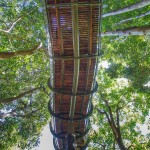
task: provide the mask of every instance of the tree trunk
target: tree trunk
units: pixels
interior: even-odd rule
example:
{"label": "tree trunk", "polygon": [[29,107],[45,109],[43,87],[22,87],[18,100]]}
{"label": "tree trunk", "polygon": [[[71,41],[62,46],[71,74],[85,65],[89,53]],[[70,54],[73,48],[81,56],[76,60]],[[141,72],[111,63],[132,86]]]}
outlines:
{"label": "tree trunk", "polygon": [[22,93],[19,95],[18,96],[5,99],[0,99],[0,103],[6,103],[4,104],[12,102],[23,97],[28,94],[32,93],[37,90],[42,89],[40,87],[38,88],[34,88],[27,91],[23,93]]}
{"label": "tree trunk", "polygon": [[138,35],[149,35],[150,33],[150,26],[145,26],[141,27],[135,27],[127,28],[122,30],[110,31],[102,33],[101,36],[123,36]]}
{"label": "tree trunk", "polygon": [[0,59],[9,59],[14,57],[21,56],[30,55],[34,53],[34,52],[42,47],[42,43],[40,43],[31,49],[22,51],[14,52],[0,52]]}
{"label": "tree trunk", "polygon": [[116,23],[116,25],[119,25],[126,22],[134,19],[135,18],[136,19],[147,16],[148,15],[150,15],[150,11],[147,12],[142,14],[138,16],[132,18],[128,18],[120,21],[121,22]]}
{"label": "tree trunk", "polygon": [[127,150],[124,144],[123,143],[121,138],[117,138],[119,139],[116,139],[118,145],[120,149],[121,150]]}
{"label": "tree trunk", "polygon": [[112,16],[116,15],[131,11],[137,9],[150,5],[150,0],[143,0],[140,2],[138,2],[130,6],[125,7],[121,9],[107,13],[102,16],[104,17]]}

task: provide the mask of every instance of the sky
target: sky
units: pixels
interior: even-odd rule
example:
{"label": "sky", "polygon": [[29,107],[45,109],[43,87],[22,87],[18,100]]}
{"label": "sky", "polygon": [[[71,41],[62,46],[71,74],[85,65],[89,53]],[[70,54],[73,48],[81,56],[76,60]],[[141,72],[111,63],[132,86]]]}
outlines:
{"label": "sky", "polygon": [[49,126],[50,125],[46,125],[44,128],[43,132],[42,130],[42,135],[40,139],[40,143],[39,147],[32,149],[33,150],[54,150],[53,143],[53,137],[50,131]]}

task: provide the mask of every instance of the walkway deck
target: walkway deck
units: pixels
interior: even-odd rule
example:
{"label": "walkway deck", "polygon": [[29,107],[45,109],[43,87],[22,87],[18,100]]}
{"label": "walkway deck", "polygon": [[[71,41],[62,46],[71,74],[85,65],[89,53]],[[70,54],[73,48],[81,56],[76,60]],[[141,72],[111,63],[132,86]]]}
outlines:
{"label": "walkway deck", "polygon": [[50,79],[48,83],[49,88],[53,91],[48,105],[51,116],[52,114],[52,119],[50,127],[51,131],[54,136],[54,145],[55,149],[61,150],[65,149],[72,150],[76,148],[81,149],[86,149],[88,141],[87,138],[87,133],[89,129],[90,124],[89,117],[92,113],[93,109],[92,100],[92,96],[94,92],[96,92],[98,86],[95,80],[96,72],[97,70],[98,58],[100,55],[100,31],[101,9],[101,1],[95,0],[78,0],[80,1],[72,0],[46,0],[46,7],[49,29],[50,42],[49,45],[49,52],[51,56],[51,61],[53,68],[53,72]]}

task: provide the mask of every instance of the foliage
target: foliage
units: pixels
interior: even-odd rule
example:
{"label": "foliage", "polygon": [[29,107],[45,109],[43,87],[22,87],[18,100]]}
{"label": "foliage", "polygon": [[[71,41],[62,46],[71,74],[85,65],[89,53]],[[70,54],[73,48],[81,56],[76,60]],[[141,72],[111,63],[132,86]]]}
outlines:
{"label": "foliage", "polygon": [[1,141],[0,145],[1,149],[11,149],[11,147],[16,145],[22,149],[26,148],[29,149],[39,144],[39,138],[43,127],[46,123],[48,119],[49,115],[47,111],[47,102],[48,96],[45,96],[45,94],[40,92],[24,97],[17,102],[14,102],[8,105],[4,106],[3,107],[4,112],[9,114],[7,118],[1,119],[0,126],[1,133],[0,137]]}
{"label": "foliage", "polygon": [[[127,28],[132,27],[139,27],[145,25],[149,25],[150,23],[150,15],[148,15],[144,17],[137,19],[134,17],[139,16],[139,15],[149,11],[150,7],[150,6],[147,6],[130,12],[128,12],[121,14],[113,16],[103,18],[102,22],[103,24],[102,26],[103,32],[110,31],[114,30]],[[104,14],[113,10],[115,10],[129,6],[138,2],[140,2],[140,0],[125,0],[127,1],[120,0],[122,1],[117,0],[113,0],[109,1],[105,0],[103,2],[104,7],[103,12]],[[129,21],[118,25],[117,23],[125,19],[133,17],[132,18],[134,19],[130,20]]]}
{"label": "foliage", "polygon": [[[114,120],[114,124],[116,127],[116,129],[120,129],[121,133],[121,139],[126,149],[130,149],[141,150],[139,149],[147,150],[150,148],[149,137],[149,133],[144,134],[140,127],[145,124],[149,130],[149,119],[148,121],[150,104],[149,101],[150,97],[149,94],[150,88],[149,84],[150,80],[150,66],[149,68],[150,60],[150,36],[142,36],[133,36],[125,37],[121,36],[111,37],[102,37],[102,56],[100,61],[98,74],[97,78],[99,85],[99,89],[97,93],[94,97],[95,111],[92,120],[93,124],[98,128],[93,130],[90,136],[92,141],[89,149],[96,150],[101,149],[103,150],[114,149],[112,150],[119,149],[119,147],[115,133],[113,133],[113,128],[109,123],[106,114],[106,112],[109,117],[112,124],[112,119]],[[149,19],[150,16],[143,17],[139,19],[133,19],[118,25],[117,23],[124,19],[135,17],[150,10],[148,6],[131,12],[113,16],[104,18],[102,26],[103,31],[121,29],[137,26],[143,26],[147,24],[150,24]],[[104,13],[119,9],[134,3],[138,1],[133,0],[123,1],[113,0],[111,1],[104,1],[105,4]],[[109,107],[112,111],[110,113]],[[119,125],[117,120],[119,119]],[[107,100],[108,106],[106,103]]]}
{"label": "foliage", "polygon": [[[48,121],[49,119],[49,115],[47,109],[47,105],[49,97],[42,89],[29,94],[28,94],[23,97],[12,102],[7,104],[0,104],[0,117],[1,115],[0,124],[0,149],[4,150],[8,150],[15,146],[19,147],[22,149],[31,149],[39,144],[39,139],[41,131]],[[44,47],[47,45],[46,38],[44,17],[42,9],[41,10],[42,5],[38,1],[24,1],[20,0],[8,1],[4,1],[2,0],[1,3],[6,5],[6,7],[0,7],[0,13],[1,11],[0,20],[0,52],[10,52],[23,51],[29,49],[31,49],[41,41]],[[28,90],[42,86],[47,87],[47,79],[49,78],[50,70],[49,60],[41,50],[37,50],[33,55],[29,56],[22,56],[5,60],[1,60],[0,67],[0,99],[4,99],[14,97]],[[48,88],[44,89],[49,93]]]}

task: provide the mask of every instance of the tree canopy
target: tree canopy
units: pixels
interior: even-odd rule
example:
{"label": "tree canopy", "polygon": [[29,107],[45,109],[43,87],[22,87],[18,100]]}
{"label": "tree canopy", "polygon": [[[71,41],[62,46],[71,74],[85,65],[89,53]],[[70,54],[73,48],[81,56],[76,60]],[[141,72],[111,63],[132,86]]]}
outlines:
{"label": "tree canopy", "polygon": [[[150,7],[149,0],[122,0],[103,0],[102,38],[101,56],[97,76],[97,80],[99,84],[99,89],[93,97],[93,101],[95,110],[91,119],[94,126],[90,133],[91,142],[89,149],[94,150],[125,149],[144,150],[148,150],[150,147],[149,139],[150,133],[143,133],[140,126],[145,125],[149,130],[149,118],[150,98],[150,34],[150,12],[149,14]],[[23,0],[1,0],[0,5],[0,65],[0,149],[4,150],[8,150],[15,146],[25,149],[30,149],[38,145],[42,128],[45,126],[49,119],[49,115],[47,110],[47,106],[50,91],[47,87],[47,83],[50,73],[50,67],[49,58],[46,56],[47,52],[47,39],[45,30],[44,9],[42,2],[38,0],[33,0],[29,1]],[[115,14],[110,16],[110,12],[118,12],[139,3],[145,4],[136,9]],[[138,30],[142,29],[142,34],[136,34],[132,35],[131,31],[126,34],[121,34],[130,29]],[[147,31],[143,30],[146,26]],[[108,35],[110,32],[113,36]]]}
{"label": "tree canopy", "polygon": [[[89,149],[96,150],[100,149],[104,150],[111,149],[119,149],[124,150],[131,149],[138,150],[142,149],[146,150],[150,148],[149,137],[149,111],[150,105],[149,100],[150,96],[150,84],[149,86],[150,78],[150,69],[149,65],[150,61],[150,35],[136,35],[129,34],[129,36],[124,34],[118,34],[111,36],[104,36],[102,39],[102,48],[101,50],[102,56],[100,61],[98,74],[97,78],[99,85],[99,89],[93,100],[95,104],[95,112],[93,116],[92,121],[95,127],[91,133],[91,145]],[[104,18],[102,27],[104,34],[109,31],[113,31],[112,34],[118,30],[122,31],[128,28],[133,28],[137,27],[140,28],[144,26],[150,26],[150,17],[149,15],[138,17],[141,14],[145,14],[149,11],[150,5],[148,5],[142,8],[128,12]],[[129,5],[132,5],[138,1],[121,1],[113,0],[111,1],[104,1],[104,14],[111,11],[126,7]],[[143,126],[145,126],[146,133],[140,128]]]}
{"label": "tree canopy", "polygon": [[39,1],[26,1],[16,0],[14,1],[1,1],[0,3],[4,5],[0,7],[1,16],[0,17],[0,72],[0,133],[1,131],[0,140],[0,149],[4,150],[8,150],[15,146],[19,147],[22,149],[31,149],[39,144],[39,138],[41,134],[42,129],[47,123],[49,119],[49,114],[47,110],[47,105],[49,98],[49,92],[47,86],[47,81],[49,77],[50,71],[50,67],[49,60],[46,56],[43,50],[47,44],[46,38],[44,17],[42,5]]}

